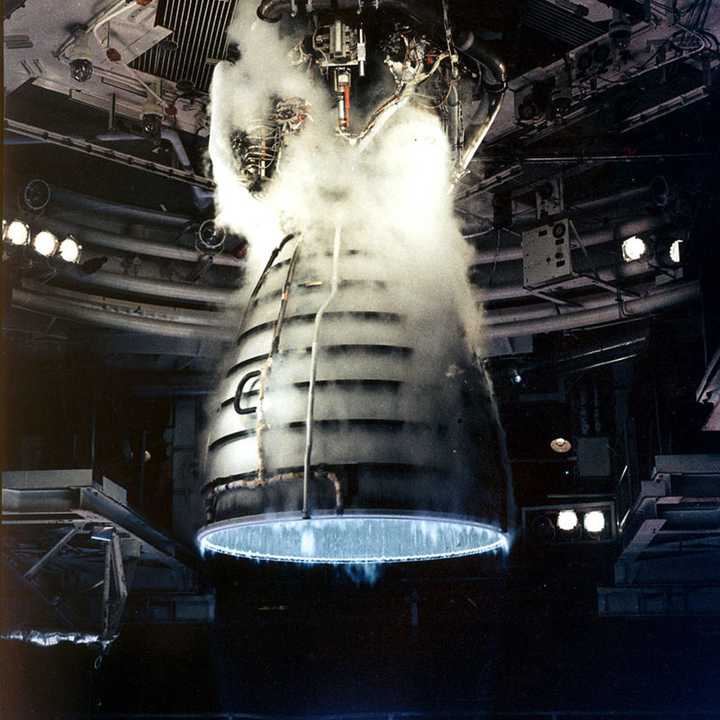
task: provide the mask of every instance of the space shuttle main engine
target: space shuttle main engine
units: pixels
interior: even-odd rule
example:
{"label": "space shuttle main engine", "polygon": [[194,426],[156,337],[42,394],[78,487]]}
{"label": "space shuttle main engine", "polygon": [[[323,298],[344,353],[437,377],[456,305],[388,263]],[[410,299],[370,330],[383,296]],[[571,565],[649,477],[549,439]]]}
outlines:
{"label": "space shuttle main engine", "polygon": [[[362,2],[351,11],[304,12],[310,31],[287,52],[290,66],[303,76],[296,84],[283,77],[276,88],[263,79],[265,118],[262,134],[254,115],[243,128],[226,123],[211,154],[217,177],[229,177],[229,165],[241,183],[219,189],[220,216],[235,217],[238,203],[252,216],[261,207],[275,211],[284,230],[268,245],[267,224],[238,227],[250,236],[251,246],[268,248],[253,289],[238,313],[239,333],[210,410],[205,482],[206,522],[197,535],[201,550],[258,559],[316,563],[380,563],[463,556],[504,549],[507,494],[500,435],[489,385],[477,362],[477,312],[466,291],[461,238],[453,219],[448,186],[461,170],[463,82],[476,94],[484,70],[475,61],[465,62],[454,49],[447,13],[437,15],[447,31],[438,38],[413,27],[413,17],[377,14],[367,26]],[[396,91],[377,105],[357,97],[352,118],[350,88],[358,80],[394,85]],[[231,86],[229,74],[213,80],[213,104],[222,108],[220,90]],[[276,2],[271,16],[265,1],[258,12],[261,18],[279,21],[285,6]],[[324,85],[325,109],[309,77]],[[268,47],[253,40],[247,27],[246,47]],[[495,112],[495,99],[481,104],[485,112]]]}

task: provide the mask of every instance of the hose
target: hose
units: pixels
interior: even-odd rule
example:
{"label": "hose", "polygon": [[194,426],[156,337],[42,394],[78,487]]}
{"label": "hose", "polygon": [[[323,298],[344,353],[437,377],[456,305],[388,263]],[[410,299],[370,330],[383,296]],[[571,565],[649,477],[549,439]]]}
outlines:
{"label": "hose", "polygon": [[309,487],[313,438],[314,399],[317,368],[319,340],[319,333],[323,315],[337,293],[339,282],[338,283],[339,262],[341,243],[341,226],[336,223],[334,240],[331,287],[330,293],[317,312],[315,318],[312,344],[306,422],[306,437],[303,476],[303,502],[302,513],[303,519],[309,519],[310,515],[309,504]]}

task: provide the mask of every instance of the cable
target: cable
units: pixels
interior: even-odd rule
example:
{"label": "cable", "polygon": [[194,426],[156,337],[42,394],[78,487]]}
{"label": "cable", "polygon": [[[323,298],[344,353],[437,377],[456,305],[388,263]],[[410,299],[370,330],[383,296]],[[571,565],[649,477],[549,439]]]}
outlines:
{"label": "cable", "polygon": [[[95,23],[92,29],[93,34],[99,45],[103,48],[103,43],[99,36],[98,32],[101,27],[124,13],[134,5],[133,1],[126,2],[126,0],[121,0],[120,7],[117,7],[106,15],[101,17],[99,21]],[[108,39],[108,46],[109,44],[109,37]]]}

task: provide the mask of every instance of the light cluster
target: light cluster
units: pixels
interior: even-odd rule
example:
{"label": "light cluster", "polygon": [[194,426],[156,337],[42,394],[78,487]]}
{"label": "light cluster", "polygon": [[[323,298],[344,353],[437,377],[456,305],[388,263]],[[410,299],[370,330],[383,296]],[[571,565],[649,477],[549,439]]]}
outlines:
{"label": "light cluster", "polygon": [[662,264],[677,265],[681,264],[684,259],[683,246],[684,242],[682,238],[644,238],[638,235],[632,235],[622,241],[620,248],[623,261],[628,263],[640,260],[654,254],[656,260]]}
{"label": "light cluster", "polygon": [[600,543],[613,542],[617,534],[614,502],[610,500],[594,502],[584,502],[579,500],[558,505],[526,507],[522,508],[522,525],[529,541],[543,544],[560,546],[579,543]]}
{"label": "light cluster", "polygon": [[82,247],[72,235],[67,235],[61,240],[50,230],[42,229],[34,234],[29,225],[24,221],[17,218],[8,223],[3,220],[2,235],[3,242],[16,247],[31,247],[38,255],[48,258],[57,257],[68,263],[75,264],[80,262],[82,251]]}
{"label": "light cluster", "polygon": [[[585,531],[592,535],[603,532],[606,526],[606,521],[605,514],[600,510],[591,510],[584,513],[582,517],[582,524]],[[578,513],[573,509],[563,509],[558,512],[557,519],[557,525],[558,529],[564,532],[572,532],[578,527],[579,523]]]}

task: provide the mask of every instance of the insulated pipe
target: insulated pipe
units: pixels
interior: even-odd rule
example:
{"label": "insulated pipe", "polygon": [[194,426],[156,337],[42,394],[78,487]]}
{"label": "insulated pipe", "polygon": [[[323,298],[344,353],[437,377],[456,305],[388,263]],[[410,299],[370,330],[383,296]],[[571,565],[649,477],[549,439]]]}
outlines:
{"label": "insulated pipe", "polygon": [[[178,314],[176,309],[167,310],[168,315],[175,316],[176,320],[154,317],[140,317],[120,311],[92,307],[90,302],[85,303],[15,288],[12,297],[12,305],[18,308],[120,330],[180,339],[208,340],[230,342],[234,335],[233,328],[213,327],[206,321],[190,322],[191,318]],[[699,296],[699,285],[695,282],[675,285],[648,293],[645,297],[624,303],[624,312],[616,302],[596,306],[591,308],[577,311],[543,308],[545,314],[554,313],[549,317],[530,319],[532,315],[517,314],[515,321],[493,322],[493,312],[487,315],[486,337],[513,337],[573,329],[590,325],[628,319],[627,315],[642,315],[693,300]],[[102,298],[105,308],[108,300]]]}
{"label": "insulated pipe", "polygon": [[56,299],[74,305],[130,317],[140,317],[173,324],[177,323],[212,327],[230,335],[232,329],[223,313],[210,310],[196,310],[177,307],[162,306],[108,298],[103,296],[68,290],[29,281],[23,281],[21,289],[46,298],[46,304],[49,308]]}
{"label": "insulated pipe", "polygon": [[[57,234],[72,234],[83,245],[87,243],[94,246],[138,255],[142,255],[186,262],[195,263],[203,256],[197,251],[166,244],[130,238],[49,217],[44,217],[42,222]],[[242,268],[244,264],[241,260],[228,255],[214,255],[213,260],[213,265],[218,265]]]}
{"label": "insulated pipe", "polygon": [[673,306],[693,301],[700,296],[700,287],[696,281],[672,286],[638,299],[589,310],[583,310],[545,319],[514,323],[505,323],[489,326],[485,332],[485,336],[491,338],[524,336],[568,330],[594,325],[626,320],[666,309]]}
{"label": "insulated pipe", "polygon": [[[23,290],[44,298],[46,308],[57,299],[65,305],[81,306],[86,308],[133,319],[140,317],[160,323],[211,326],[229,337],[235,333],[234,325],[224,325],[222,313],[215,311],[205,311],[189,310],[181,308],[149,305],[112,300],[102,296],[56,288],[25,283]],[[491,311],[484,313],[485,326],[506,325],[544,318],[573,314],[578,309],[546,303],[541,305]],[[597,296],[578,298],[577,302],[585,309],[611,307],[614,303],[608,294]]]}
{"label": "insulated pipe", "polygon": [[[657,230],[669,224],[668,216],[661,216],[653,217],[645,216],[626,220],[611,227],[587,232],[579,232],[583,244],[586,248],[612,242],[617,239],[626,238],[636,234],[641,234]],[[470,267],[481,265],[522,260],[523,256],[522,246],[518,244],[510,247],[488,250],[477,250],[471,258]],[[493,230],[484,234],[489,238],[495,237]],[[466,236],[471,240],[473,236]]]}
{"label": "insulated pipe", "polygon": [[51,186],[51,201],[61,206],[83,210],[93,214],[110,216],[116,219],[143,224],[170,227],[179,229],[186,226],[192,222],[192,218],[130,205],[121,204],[96,198],[53,186]]}
{"label": "insulated pipe", "polygon": [[71,302],[54,298],[50,304],[47,297],[15,288],[12,295],[12,303],[13,307],[31,311],[45,315],[61,317],[70,320],[84,322],[122,331],[156,335],[170,338],[227,342],[231,341],[232,334],[203,325],[195,325],[187,323],[175,323],[125,315],[87,307]]}
{"label": "insulated pipe", "polygon": [[156,279],[133,277],[110,272],[99,271],[91,275],[84,275],[78,270],[74,268],[62,271],[57,275],[83,285],[109,289],[129,293],[193,302],[225,306],[230,304],[234,295],[233,291],[207,287],[199,287],[189,284],[173,283]]}

